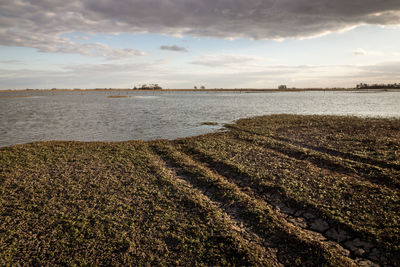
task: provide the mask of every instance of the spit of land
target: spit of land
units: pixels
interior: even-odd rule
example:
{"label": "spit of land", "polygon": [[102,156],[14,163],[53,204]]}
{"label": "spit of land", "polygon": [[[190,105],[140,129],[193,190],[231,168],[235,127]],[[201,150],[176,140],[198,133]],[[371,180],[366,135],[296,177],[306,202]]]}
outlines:
{"label": "spit of land", "polygon": [[272,115],[241,120],[227,126],[227,131],[189,138],[172,140],[113,142],[41,142],[0,148],[0,265],[256,265],[279,266],[349,266],[400,265],[400,119],[317,116]]}

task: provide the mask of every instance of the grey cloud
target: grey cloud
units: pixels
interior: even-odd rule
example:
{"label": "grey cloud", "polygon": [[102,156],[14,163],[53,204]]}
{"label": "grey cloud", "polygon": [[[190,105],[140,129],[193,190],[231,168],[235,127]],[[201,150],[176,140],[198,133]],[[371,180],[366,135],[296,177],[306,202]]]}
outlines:
{"label": "grey cloud", "polygon": [[177,52],[188,52],[188,50],[184,47],[182,47],[174,45],[170,46],[164,45],[160,47],[161,50],[165,50]]}
{"label": "grey cloud", "polygon": [[110,60],[120,59],[135,56],[140,56],[145,54],[143,51],[131,49],[115,49],[101,43],[91,43],[79,44],[70,40],[67,38],[63,38],[56,35],[49,34],[38,32],[28,33],[22,30],[0,29],[0,44],[10,46],[20,46],[36,48],[39,52],[56,53],[76,53],[93,57],[104,57]]}
{"label": "grey cloud", "polygon": [[86,41],[91,39],[87,36],[73,36],[73,39],[78,40],[85,40]]}
{"label": "grey cloud", "polygon": [[352,1],[342,0],[252,0],[177,0],[165,1],[161,0],[107,1],[96,1],[92,0],[83,2],[93,19],[101,18],[109,20],[118,19],[121,23],[150,32],[178,33],[229,38],[231,37],[272,38],[302,37],[316,35],[329,31],[334,31],[361,24],[400,24],[399,14],[400,4],[399,0],[356,0]]}
{"label": "grey cloud", "polygon": [[[390,25],[400,24],[400,0],[334,0],[178,0],[82,0],[50,0],[22,0],[16,1],[0,0],[0,44],[34,47],[42,51],[57,50],[61,45],[61,51],[69,50],[70,46],[77,47],[81,45],[67,44],[59,37],[65,33],[72,32],[95,33],[145,33],[180,34],[226,38],[237,38],[241,37],[259,39],[271,39],[311,37],[329,32],[343,30],[363,24]],[[79,53],[79,49],[74,50]]]}
{"label": "grey cloud", "polygon": [[252,56],[242,55],[223,54],[221,55],[204,55],[195,60],[190,62],[190,64],[203,66],[221,68],[221,67],[226,68],[234,68],[244,66],[248,68],[253,65],[258,65],[255,63],[260,63],[262,60],[262,58]]}

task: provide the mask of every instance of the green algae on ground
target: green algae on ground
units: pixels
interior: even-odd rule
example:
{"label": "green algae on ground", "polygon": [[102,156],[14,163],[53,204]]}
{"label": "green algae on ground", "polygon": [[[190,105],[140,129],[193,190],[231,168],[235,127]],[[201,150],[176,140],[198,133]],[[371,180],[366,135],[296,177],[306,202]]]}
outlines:
{"label": "green algae on ground", "polygon": [[346,266],[377,263],[399,265],[400,225],[399,169],[400,119],[372,119],[349,117],[274,115],[241,120],[229,126],[230,131],[171,141],[136,141],[112,143],[100,142],[44,142],[0,148],[0,265],[22,264],[43,265],[233,265]]}

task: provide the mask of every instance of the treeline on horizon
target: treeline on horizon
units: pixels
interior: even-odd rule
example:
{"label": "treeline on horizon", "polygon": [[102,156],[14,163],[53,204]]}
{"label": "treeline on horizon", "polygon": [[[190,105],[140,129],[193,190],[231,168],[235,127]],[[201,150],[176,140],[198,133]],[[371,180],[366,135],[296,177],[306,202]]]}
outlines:
{"label": "treeline on horizon", "polygon": [[386,84],[371,84],[361,83],[356,86],[357,89],[397,89],[395,88],[399,89],[400,87],[400,83]]}
{"label": "treeline on horizon", "polygon": [[162,88],[162,87],[158,85],[160,84],[152,84],[146,85],[148,84],[142,84],[144,85],[135,86],[134,85],[133,90],[161,90]]}

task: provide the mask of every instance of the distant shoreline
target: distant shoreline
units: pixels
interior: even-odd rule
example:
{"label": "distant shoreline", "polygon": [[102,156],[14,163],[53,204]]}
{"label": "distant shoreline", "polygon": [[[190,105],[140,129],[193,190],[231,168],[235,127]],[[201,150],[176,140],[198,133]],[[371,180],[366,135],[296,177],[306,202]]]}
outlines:
{"label": "distant shoreline", "polygon": [[15,92],[87,92],[99,91],[106,92],[268,92],[294,92],[317,91],[337,91],[341,92],[352,91],[366,92],[371,91],[392,91],[390,92],[400,91],[399,89],[391,88],[362,89],[352,88],[299,88],[277,89],[261,89],[247,88],[225,89],[218,88],[212,89],[163,89],[151,90],[119,88],[96,88],[94,89],[10,89],[0,90],[0,93]]}
{"label": "distant shoreline", "polygon": [[[343,88],[304,88],[282,89],[253,89],[249,88],[237,89],[169,89],[151,90],[129,89],[107,89],[102,89],[12,89],[0,90],[0,93],[7,92],[73,92],[78,91],[76,92],[89,91],[118,91],[141,92],[148,92],[146,91],[153,92],[290,92],[313,91],[354,91],[369,90],[367,89]],[[385,90],[383,89],[370,89],[373,90]]]}

